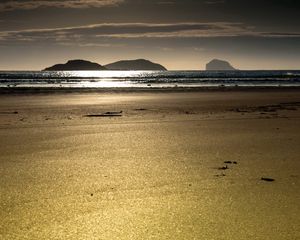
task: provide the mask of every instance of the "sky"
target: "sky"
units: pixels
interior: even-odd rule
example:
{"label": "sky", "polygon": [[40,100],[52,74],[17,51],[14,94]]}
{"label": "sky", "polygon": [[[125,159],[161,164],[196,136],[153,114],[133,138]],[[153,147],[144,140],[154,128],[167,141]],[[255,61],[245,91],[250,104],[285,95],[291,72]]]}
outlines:
{"label": "sky", "polygon": [[215,58],[229,61],[233,66],[239,69],[300,69],[300,0],[294,0],[68,0],[64,1],[48,0],[0,0],[0,70],[39,70],[57,63],[63,63],[71,59],[83,59],[93,61],[103,65],[119,60],[144,58],[161,64],[170,70],[203,70],[208,62]]}

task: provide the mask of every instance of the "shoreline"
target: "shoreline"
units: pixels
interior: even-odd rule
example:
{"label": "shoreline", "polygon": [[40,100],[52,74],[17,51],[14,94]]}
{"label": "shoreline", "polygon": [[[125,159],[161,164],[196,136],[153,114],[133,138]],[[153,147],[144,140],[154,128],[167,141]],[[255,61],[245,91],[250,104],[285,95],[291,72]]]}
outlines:
{"label": "shoreline", "polygon": [[35,87],[28,87],[6,88],[7,87],[0,88],[0,95],[13,94],[52,94],[56,94],[63,93],[61,94],[72,93],[144,93],[142,92],[149,93],[154,92],[164,93],[191,92],[282,92],[280,91],[288,92],[299,91],[300,87],[291,86],[269,87],[250,87],[246,86],[230,87],[223,87],[166,87],[158,88],[154,87],[138,88],[127,87],[121,88],[68,88],[42,87],[44,88]]}

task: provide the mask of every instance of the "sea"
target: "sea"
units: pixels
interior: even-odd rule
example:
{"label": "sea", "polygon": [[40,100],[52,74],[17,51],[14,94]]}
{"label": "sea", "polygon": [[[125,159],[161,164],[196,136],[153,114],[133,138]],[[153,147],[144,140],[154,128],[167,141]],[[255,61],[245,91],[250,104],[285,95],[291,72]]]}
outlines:
{"label": "sea", "polygon": [[44,71],[0,71],[0,88],[176,88],[178,87],[183,88],[236,87],[300,87],[300,70],[261,71],[259,71],[54,71],[50,72]]}

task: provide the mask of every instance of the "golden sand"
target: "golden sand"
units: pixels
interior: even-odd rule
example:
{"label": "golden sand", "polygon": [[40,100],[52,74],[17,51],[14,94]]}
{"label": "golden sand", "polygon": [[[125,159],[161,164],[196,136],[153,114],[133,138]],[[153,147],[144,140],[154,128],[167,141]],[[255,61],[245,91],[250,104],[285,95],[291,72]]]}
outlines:
{"label": "golden sand", "polygon": [[[4,95],[0,96],[0,220],[0,239],[173,239],[246,239],[300,239],[300,158],[300,91],[248,91],[212,92],[169,93],[163,92],[111,93]],[[121,111],[121,117],[89,117],[85,116]],[[275,179],[273,182],[263,181],[262,177]]]}

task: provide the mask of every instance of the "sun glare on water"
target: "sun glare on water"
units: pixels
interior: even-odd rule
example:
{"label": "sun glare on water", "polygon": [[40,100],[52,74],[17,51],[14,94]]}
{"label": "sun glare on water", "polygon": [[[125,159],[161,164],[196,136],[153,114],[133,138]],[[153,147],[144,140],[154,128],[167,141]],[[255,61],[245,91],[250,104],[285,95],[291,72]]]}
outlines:
{"label": "sun glare on water", "polygon": [[67,72],[74,76],[79,77],[87,78],[91,77],[92,78],[96,77],[103,78],[116,78],[129,77],[133,77],[141,75],[146,71],[70,71],[72,72]]}
{"label": "sun glare on water", "polygon": [[114,88],[129,87],[133,84],[129,80],[129,79],[136,78],[141,78],[146,76],[149,71],[70,71],[66,72],[61,72],[62,75],[70,77],[80,81],[80,87],[95,88]]}

